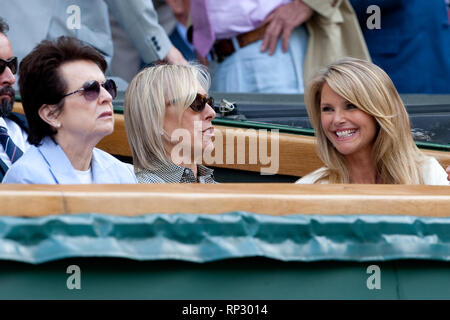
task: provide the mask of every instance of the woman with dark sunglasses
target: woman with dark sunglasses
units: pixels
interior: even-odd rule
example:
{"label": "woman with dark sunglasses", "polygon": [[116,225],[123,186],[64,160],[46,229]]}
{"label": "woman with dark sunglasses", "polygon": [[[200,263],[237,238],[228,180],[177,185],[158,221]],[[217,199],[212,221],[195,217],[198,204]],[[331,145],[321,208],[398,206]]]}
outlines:
{"label": "woman with dark sunglasses", "polygon": [[213,170],[202,165],[202,160],[205,154],[211,152],[214,148],[213,142],[214,130],[211,121],[216,117],[213,108],[213,100],[207,94],[210,84],[210,77],[205,68],[197,65],[182,66],[178,65],[159,65],[142,70],[131,82],[126,93],[124,109],[124,116],[126,129],[137,178],[140,183],[215,183],[213,176]]}
{"label": "woman with dark sunglasses", "polygon": [[129,166],[95,147],[102,138],[112,133],[114,128],[114,118],[112,101],[116,94],[116,86],[114,81],[105,79],[106,62],[101,54],[94,49],[73,38],[61,37],[54,41],[43,41],[20,63],[19,84],[22,102],[29,126],[28,142],[33,145],[19,160],[13,164],[5,176],[3,183],[62,184],[114,183],[137,183],[136,178]]}

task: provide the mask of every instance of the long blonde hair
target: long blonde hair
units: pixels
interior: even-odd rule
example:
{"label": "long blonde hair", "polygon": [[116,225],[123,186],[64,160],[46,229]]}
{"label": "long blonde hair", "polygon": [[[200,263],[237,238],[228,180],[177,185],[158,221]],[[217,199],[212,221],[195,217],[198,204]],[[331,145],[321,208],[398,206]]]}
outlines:
{"label": "long blonde hair", "polygon": [[350,183],[350,174],[344,156],[338,152],[327,138],[322,127],[320,103],[322,87],[326,82],[332,90],[364,112],[372,116],[377,122],[378,132],[373,145],[373,155],[377,173],[384,184],[423,184],[423,178],[420,173],[420,166],[426,158],[416,146],[411,134],[409,117],[401,99],[393,83],[387,74],[379,67],[369,62],[352,58],[343,58],[331,64],[317,73],[309,84],[305,96],[306,107],[312,124],[316,132],[318,153],[327,168],[317,182],[326,179],[330,183]]}
{"label": "long blonde hair", "polygon": [[210,86],[210,77],[205,67],[197,64],[191,64],[187,66],[177,65],[160,65],[144,69],[135,76],[129,85],[126,93],[124,107],[124,117],[127,136],[133,159],[133,163],[136,171],[142,169],[155,169],[161,165],[170,163],[164,147],[163,138],[163,124],[167,104],[169,103],[177,108],[180,121],[183,113],[195,99],[198,89],[198,83],[207,92]]}

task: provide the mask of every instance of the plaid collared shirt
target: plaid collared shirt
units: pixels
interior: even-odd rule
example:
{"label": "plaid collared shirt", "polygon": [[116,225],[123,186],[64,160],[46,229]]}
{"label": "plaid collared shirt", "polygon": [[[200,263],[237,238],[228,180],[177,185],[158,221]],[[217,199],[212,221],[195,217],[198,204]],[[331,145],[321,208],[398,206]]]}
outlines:
{"label": "plaid collared shirt", "polygon": [[144,169],[137,172],[136,176],[139,183],[217,183],[214,179],[213,172],[214,170],[206,167],[202,165],[197,165],[197,180],[195,177],[192,170],[188,168],[182,167],[171,163],[168,165],[162,165],[157,169],[152,171],[148,169]]}

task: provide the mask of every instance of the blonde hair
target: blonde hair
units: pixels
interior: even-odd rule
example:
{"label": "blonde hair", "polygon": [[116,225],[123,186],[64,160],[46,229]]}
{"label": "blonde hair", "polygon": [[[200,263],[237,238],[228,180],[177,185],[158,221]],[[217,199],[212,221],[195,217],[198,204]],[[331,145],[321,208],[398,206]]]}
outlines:
{"label": "blonde hair", "polygon": [[420,173],[420,166],[426,158],[417,147],[411,135],[409,117],[401,99],[393,83],[387,74],[379,67],[369,62],[352,58],[343,58],[331,64],[317,73],[307,87],[305,98],[306,107],[312,124],[316,132],[318,152],[319,156],[326,166],[324,173],[318,181],[326,180],[330,183],[350,183],[350,176],[344,156],[338,152],[327,138],[322,127],[320,103],[322,89],[325,81],[332,90],[364,112],[372,116],[376,120],[378,131],[373,147],[373,155],[377,173],[384,184],[423,184],[423,178]]}
{"label": "blonde hair", "polygon": [[164,147],[163,138],[163,123],[167,104],[172,104],[177,108],[180,121],[184,111],[192,104],[198,91],[198,83],[207,92],[210,86],[210,77],[205,67],[197,64],[191,64],[186,66],[178,65],[160,65],[144,69],[135,76],[129,85],[126,93],[124,107],[124,117],[127,136],[133,159],[133,163],[136,171],[143,169],[156,169],[159,164],[166,164],[170,163]]}

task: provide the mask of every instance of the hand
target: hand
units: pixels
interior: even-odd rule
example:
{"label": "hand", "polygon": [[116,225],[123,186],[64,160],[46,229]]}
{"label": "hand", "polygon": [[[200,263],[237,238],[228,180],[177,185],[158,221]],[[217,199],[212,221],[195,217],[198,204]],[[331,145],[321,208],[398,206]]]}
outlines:
{"label": "hand", "polygon": [[182,24],[186,26],[187,24],[190,11],[190,0],[166,0],[166,2],[170,8],[171,8],[176,19]]}
{"label": "hand", "polygon": [[166,61],[171,64],[182,65],[188,65],[188,63],[179,50],[172,46],[169,51],[166,57],[165,56],[165,61]]}
{"label": "hand", "polygon": [[289,41],[292,30],[306,21],[312,16],[313,10],[301,0],[293,0],[292,2],[278,7],[271,13],[266,18],[262,24],[268,23],[268,25],[264,35],[263,42],[261,48],[261,52],[265,52],[269,48],[269,55],[272,55],[275,51],[277,43],[281,34],[283,52],[287,52],[289,45]]}
{"label": "hand", "polygon": [[447,178],[450,182],[450,166],[448,166],[446,170],[447,174],[448,174],[448,178]]}
{"label": "hand", "polygon": [[202,64],[207,67],[208,67],[208,63],[209,65],[207,57],[203,57],[197,52],[196,51],[197,60]]}

